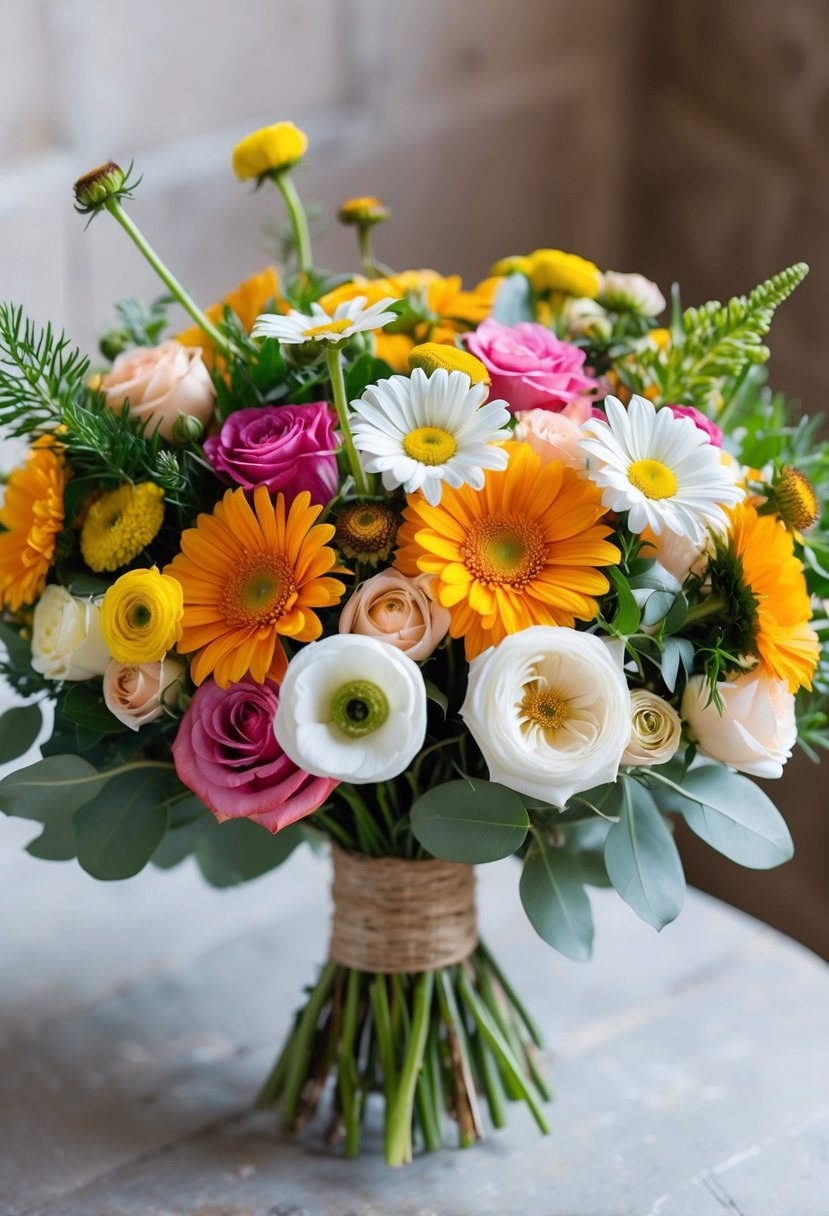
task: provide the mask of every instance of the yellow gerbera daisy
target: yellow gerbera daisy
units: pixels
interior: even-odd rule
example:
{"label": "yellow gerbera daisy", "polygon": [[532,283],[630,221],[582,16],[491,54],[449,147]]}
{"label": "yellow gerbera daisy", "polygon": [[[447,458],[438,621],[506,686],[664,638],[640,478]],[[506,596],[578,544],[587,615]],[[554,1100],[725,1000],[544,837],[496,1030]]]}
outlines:
{"label": "yellow gerbera daisy", "polygon": [[[802,685],[809,689],[819,656],[819,639],[808,623],[813,614],[802,565],[794,554],[794,539],[781,521],[773,515],[760,516],[753,506],[740,504],[730,512],[729,537],[712,563],[713,595],[725,601],[725,610],[730,622],[741,615],[748,620],[743,637],[735,640],[735,649],[755,653],[763,669],[774,678],[785,680],[793,693]],[[734,602],[742,604],[743,613],[734,612]],[[737,587],[728,586],[733,579]]]}
{"label": "yellow gerbera daisy", "polygon": [[153,482],[145,482],[137,485],[127,484],[105,494],[93,503],[86,516],[81,532],[81,550],[85,562],[95,572],[114,571],[131,562],[158,534],[164,519],[163,490]]}
{"label": "yellow gerbera daisy", "polygon": [[455,335],[473,328],[490,315],[501,278],[496,276],[483,281],[470,291],[463,290],[460,275],[444,277],[432,270],[408,270],[386,278],[371,280],[358,276],[350,282],[339,286],[321,298],[319,304],[331,313],[337,305],[359,296],[365,297],[369,305],[388,297],[398,299],[409,296],[415,297],[433,319],[418,322],[411,333],[386,333],[381,330],[375,332],[376,353],[398,372],[408,373],[408,356],[415,345],[428,341],[454,345]]}
{"label": "yellow gerbera daisy", "polygon": [[0,515],[0,528],[8,530],[0,533],[0,607],[16,612],[23,606],[34,604],[43,592],[49,570],[53,563],[57,535],[63,527],[64,515],[63,495],[68,475],[60,446],[50,437],[46,436],[35,442],[28,454],[26,462],[10,474]]}
{"label": "yellow gerbera daisy", "polygon": [[[246,332],[250,333],[258,316],[270,306],[283,313],[288,307],[281,295],[278,274],[273,266],[267,266],[263,270],[252,275],[241,283],[221,301],[212,304],[204,310],[209,321],[216,326],[222,322],[225,307],[230,308],[238,317]],[[176,340],[184,346],[202,348],[205,361],[212,366],[217,362],[217,354],[209,337],[199,326],[193,325],[177,335]]]}
{"label": "yellow gerbera daisy", "polygon": [[279,635],[304,643],[317,639],[323,628],[313,609],[337,604],[345,591],[344,583],[325,575],[334,570],[337,555],[327,544],[336,531],[332,525],[314,523],[323,508],[311,505],[308,491],[297,495],[286,514],[284,495],[278,494],[275,505],[264,486],[258,486],[251,507],[243,489],[228,490],[211,515],[199,515],[196,526],[183,532],[181,550],[164,572],[181,582],[184,597],[183,634],[177,648],[181,653],[195,654],[191,667],[192,679],[199,685],[211,673],[222,688],[239,681],[248,673],[260,684],[268,678],[280,681],[288,664]]}
{"label": "yellow gerbera daisy", "polygon": [[506,471],[486,471],[484,490],[445,488],[439,505],[432,508],[419,492],[408,497],[395,565],[405,574],[433,573],[435,592],[441,604],[451,610],[450,636],[464,638],[469,661],[510,634],[537,624],[574,626],[575,620],[592,621],[598,610],[596,598],[608,591],[608,579],[597,567],[619,563],[620,551],[605,539],[610,532],[597,488],[557,460],[544,465],[528,445],[511,442],[505,445],[510,457]]}

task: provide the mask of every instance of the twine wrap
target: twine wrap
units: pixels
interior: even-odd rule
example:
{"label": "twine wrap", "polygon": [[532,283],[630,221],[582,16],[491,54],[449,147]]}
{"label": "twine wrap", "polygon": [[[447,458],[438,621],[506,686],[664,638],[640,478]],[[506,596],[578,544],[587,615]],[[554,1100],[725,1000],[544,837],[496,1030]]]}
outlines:
{"label": "twine wrap", "polygon": [[435,860],[412,861],[398,858],[370,858],[333,847],[334,874],[332,888],[334,903],[330,957],[338,963],[371,973],[414,973],[435,970],[463,961],[472,953],[478,941],[475,901],[475,874],[472,866]]}

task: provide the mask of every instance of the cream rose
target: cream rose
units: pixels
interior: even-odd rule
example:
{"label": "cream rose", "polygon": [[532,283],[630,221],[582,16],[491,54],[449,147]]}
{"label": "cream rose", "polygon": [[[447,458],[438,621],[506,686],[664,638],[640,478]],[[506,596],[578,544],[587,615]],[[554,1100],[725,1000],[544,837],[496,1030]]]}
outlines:
{"label": "cream rose", "polygon": [[630,733],[630,700],[620,654],[596,636],[565,627],[534,626],[513,634],[471,661],[468,688],[461,715],[482,752],[492,781],[562,808],[573,795],[615,779]]}
{"label": "cream rose", "polygon": [[628,766],[651,766],[667,763],[678,749],[681,739],[681,720],[675,709],[661,697],[644,689],[637,689],[630,693],[631,734],[620,764]]}
{"label": "cream rose", "polygon": [[53,584],[47,586],[34,610],[32,642],[32,667],[47,679],[75,681],[103,675],[111,656],[101,636],[100,606],[91,600],[72,596],[65,588]]}
{"label": "cream rose", "polygon": [[718,684],[718,689],[725,707],[722,715],[714,703],[708,701],[708,684],[703,676],[695,676],[688,682],[681,705],[681,713],[699,750],[711,758],[749,775],[768,779],[781,777],[796,740],[795,700],[785,681],[776,680],[757,670]]}
{"label": "cream rose", "polygon": [[104,700],[109,710],[118,720],[131,729],[137,731],[142,726],[160,717],[164,706],[174,708],[178,703],[181,693],[180,678],[184,671],[184,664],[172,659],[137,665],[125,665],[112,658],[104,674],[103,686]]}
{"label": "cream rose", "polygon": [[116,358],[110,372],[102,378],[101,386],[108,408],[120,413],[125,401],[129,401],[130,415],[147,423],[147,433],[151,435],[157,426],[162,437],[171,442],[178,415],[195,418],[206,428],[213,414],[215,394],[210,376],[203,362],[201,349],[185,347],[175,340],[169,340],[157,347],[139,347],[124,352]]}
{"label": "cream rose", "polygon": [[592,409],[590,399],[581,397],[566,405],[558,414],[546,409],[535,409],[518,414],[514,438],[528,444],[545,464],[557,459],[571,468],[584,468],[584,461],[578,452],[577,445],[582,437],[580,426],[591,417]]}
{"label": "cream rose", "polygon": [[430,574],[409,578],[393,570],[384,570],[360,584],[343,608],[339,624],[340,633],[359,634],[377,638],[401,650],[414,660],[421,660],[429,657],[448,632],[451,613],[430,596],[428,589],[433,579]]}

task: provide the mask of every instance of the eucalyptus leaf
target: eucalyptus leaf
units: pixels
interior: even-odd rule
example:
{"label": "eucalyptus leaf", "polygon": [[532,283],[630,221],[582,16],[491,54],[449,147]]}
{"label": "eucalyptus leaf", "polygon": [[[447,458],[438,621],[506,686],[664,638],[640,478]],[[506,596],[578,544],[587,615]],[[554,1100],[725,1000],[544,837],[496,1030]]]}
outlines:
{"label": "eucalyptus leaf", "polygon": [[45,822],[71,813],[94,797],[101,785],[107,778],[80,756],[68,754],[49,757],[10,774],[0,782],[0,810],[8,815]]}
{"label": "eucalyptus leaf", "polygon": [[231,820],[220,823],[212,818],[201,825],[196,843],[195,856],[203,877],[214,887],[228,887],[253,879],[282,864],[303,840],[302,829],[296,824],[288,825],[275,834],[247,819]]}
{"label": "eucalyptus leaf", "polygon": [[594,931],[591,908],[578,860],[562,849],[553,849],[538,839],[527,853],[520,881],[520,897],[530,923],[542,939],[569,958],[581,961],[590,957]]}
{"label": "eucalyptus leaf", "polygon": [[79,862],[83,868],[95,878],[108,881],[128,878],[139,872],[147,864],[168,829],[169,813],[166,797],[170,776],[167,769],[145,766],[123,772],[109,780],[92,801],[77,810],[74,817]]}
{"label": "eucalyptus leaf", "polygon": [[122,732],[129,729],[113,715],[106,705],[100,682],[78,682],[70,685],[63,695],[61,702],[61,712],[64,718],[89,732],[100,735]]}
{"label": "eucalyptus leaf", "polygon": [[516,273],[508,275],[499,286],[492,311],[492,317],[503,325],[512,326],[524,322],[530,322],[535,320],[529,281],[523,274]]}
{"label": "eucalyptus leaf", "polygon": [[614,627],[621,635],[628,636],[635,634],[639,627],[641,614],[639,606],[623,573],[616,567],[609,567],[606,572],[610,578],[617,594],[618,605],[616,614],[612,623]]}
{"label": "eucalyptus leaf", "polygon": [[683,794],[661,785],[657,792],[658,801],[664,809],[681,813],[693,832],[715,849],[733,861],[752,869],[772,868],[790,859],[794,851],[792,839],[784,819],[769,798],[755,783],[723,766],[707,764],[688,771],[682,781]]}
{"label": "eucalyptus leaf", "polygon": [[72,860],[77,854],[77,844],[72,813],[64,813],[56,815],[44,824],[41,834],[26,846],[26,852],[39,859],[55,861]]}
{"label": "eucalyptus leaf", "polygon": [[621,777],[618,783],[621,788],[620,820],[608,831],[604,853],[608,876],[618,893],[641,918],[659,930],[676,918],[682,907],[685,894],[685,880],[679,855],[671,832],[666,824],[652,795],[639,783]]}
{"label": "eucalyptus leaf", "polygon": [[417,799],[411,810],[411,827],[416,840],[433,856],[442,860],[470,864],[483,864],[511,855],[524,843],[529,827],[529,817],[520,796],[506,787],[491,782],[470,778],[435,786]]}
{"label": "eucalyptus leaf", "polygon": [[657,624],[665,618],[671,609],[677,598],[676,593],[670,591],[658,590],[649,594],[642,611],[642,625],[649,627]]}
{"label": "eucalyptus leaf", "polygon": [[43,720],[39,704],[12,707],[0,716],[0,764],[6,764],[25,754],[35,742],[40,732]]}

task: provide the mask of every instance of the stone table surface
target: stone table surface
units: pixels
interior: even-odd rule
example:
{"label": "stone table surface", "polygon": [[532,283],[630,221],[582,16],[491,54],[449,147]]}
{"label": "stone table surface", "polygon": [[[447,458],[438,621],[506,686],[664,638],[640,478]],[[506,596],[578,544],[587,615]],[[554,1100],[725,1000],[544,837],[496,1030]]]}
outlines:
{"label": "stone table surface", "polygon": [[279,1044],[302,985],[312,979],[325,951],[328,873],[325,859],[299,853],[281,870],[242,888],[220,893],[206,888],[189,862],[170,874],[149,870],[127,883],[97,884],[71,863],[50,865],[19,853],[35,825],[0,819],[0,1213],[9,1216],[600,1216],[828,1216],[829,1193],[829,969],[813,955],[754,920],[693,891],[678,921],[657,936],[610,892],[596,892],[597,946],[591,964],[571,964],[537,939],[519,909],[515,863],[498,863],[481,871],[480,904],[484,933],[547,1033],[556,1100],[551,1108],[552,1134],[543,1139],[519,1109],[509,1127],[468,1152],[447,1149],[399,1171],[388,1170],[374,1151],[352,1164],[332,1151],[284,1140],[269,1114],[250,1111],[250,1102]]}

